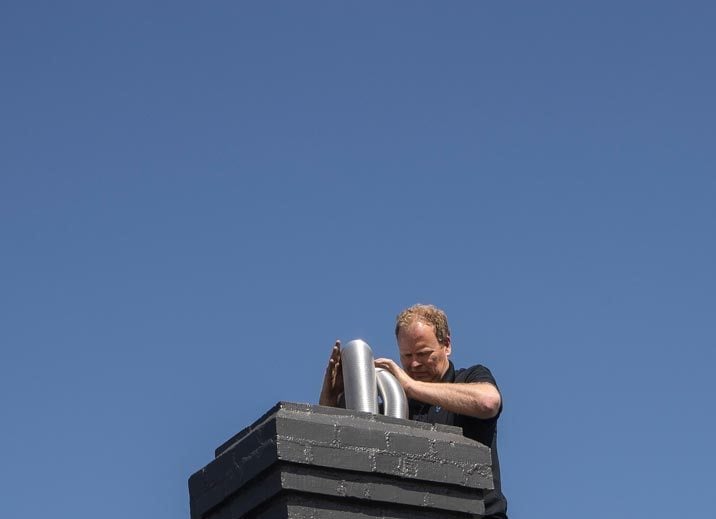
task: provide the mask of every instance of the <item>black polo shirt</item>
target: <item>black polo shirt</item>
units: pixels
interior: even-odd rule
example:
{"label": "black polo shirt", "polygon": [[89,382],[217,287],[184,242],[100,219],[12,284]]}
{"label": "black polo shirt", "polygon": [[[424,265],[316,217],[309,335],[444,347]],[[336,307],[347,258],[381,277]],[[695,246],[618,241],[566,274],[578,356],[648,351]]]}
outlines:
{"label": "black polo shirt", "polygon": [[[497,422],[502,410],[502,405],[496,416],[490,419],[481,419],[449,412],[439,406],[432,405],[410,399],[409,404],[409,418],[418,421],[435,424],[442,424],[462,427],[464,436],[477,441],[491,448],[494,490],[486,492],[484,500],[485,506],[485,518],[498,519],[506,519],[507,502],[501,490],[499,461],[497,451]],[[441,383],[461,383],[488,382],[497,387],[497,383],[488,368],[481,365],[476,365],[469,368],[456,370],[450,360],[448,369],[443,378]]]}

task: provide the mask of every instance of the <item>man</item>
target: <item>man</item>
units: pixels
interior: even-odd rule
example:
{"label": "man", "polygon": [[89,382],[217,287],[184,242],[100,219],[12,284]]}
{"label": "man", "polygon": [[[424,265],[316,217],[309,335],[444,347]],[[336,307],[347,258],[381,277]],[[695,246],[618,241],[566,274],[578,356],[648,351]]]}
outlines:
{"label": "man", "polygon": [[[455,369],[449,358],[451,351],[451,338],[446,315],[443,311],[431,305],[415,305],[398,314],[395,330],[402,368],[390,359],[380,358],[375,360],[375,366],[391,372],[402,386],[409,400],[409,418],[418,421],[459,426],[463,428],[463,434],[491,448],[492,456],[492,469],[495,489],[485,494],[485,517],[492,519],[506,519],[507,502],[501,491],[499,461],[497,453],[497,421],[502,409],[502,400],[494,378],[486,367],[478,365],[465,369]],[[343,387],[339,340],[333,348],[326,371],[319,401],[321,405],[337,406]]]}

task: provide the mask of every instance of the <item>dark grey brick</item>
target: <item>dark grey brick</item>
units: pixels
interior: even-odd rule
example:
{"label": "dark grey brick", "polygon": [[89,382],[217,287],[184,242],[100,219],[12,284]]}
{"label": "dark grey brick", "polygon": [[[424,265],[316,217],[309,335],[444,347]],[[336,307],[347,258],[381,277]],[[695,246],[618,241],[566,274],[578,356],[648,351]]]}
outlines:
{"label": "dark grey brick", "polygon": [[277,437],[277,460],[299,463],[308,464],[312,463],[311,447],[310,443],[305,440],[296,440],[291,438],[281,437]]}
{"label": "dark grey brick", "polygon": [[491,464],[490,448],[475,442],[469,444],[453,441],[455,440],[445,441],[433,441],[434,450],[437,456],[445,460],[460,462],[469,462]]}
{"label": "dark grey brick", "polygon": [[432,481],[440,481],[444,483],[462,485],[468,486],[467,476],[464,466],[454,464],[438,460],[432,460],[428,462],[422,463],[418,466],[418,477],[422,479],[428,479]]}
{"label": "dark grey brick", "polygon": [[351,426],[339,426],[337,436],[340,447],[360,447],[380,449],[387,449],[387,433],[384,428],[368,425],[367,427]]}
{"label": "dark grey brick", "polygon": [[494,488],[491,465],[481,464],[465,469],[466,478],[466,485],[477,488],[492,489]]}
{"label": "dark grey brick", "polygon": [[431,442],[429,438],[425,436],[420,436],[410,435],[393,432],[387,432],[387,449],[391,451],[409,454],[421,455],[425,455],[429,454],[431,446]]}
{"label": "dark grey brick", "polygon": [[338,469],[368,472],[372,470],[374,464],[372,451],[365,449],[357,449],[331,448],[319,446],[313,446],[311,450],[312,459],[312,463],[319,466],[328,467],[334,467]]}
{"label": "dark grey brick", "polygon": [[309,440],[312,442],[328,444],[337,443],[337,425],[329,423],[322,423],[310,420],[310,417],[300,417],[304,419],[289,418],[284,415],[276,418],[276,427],[277,433],[281,436],[291,438]]}

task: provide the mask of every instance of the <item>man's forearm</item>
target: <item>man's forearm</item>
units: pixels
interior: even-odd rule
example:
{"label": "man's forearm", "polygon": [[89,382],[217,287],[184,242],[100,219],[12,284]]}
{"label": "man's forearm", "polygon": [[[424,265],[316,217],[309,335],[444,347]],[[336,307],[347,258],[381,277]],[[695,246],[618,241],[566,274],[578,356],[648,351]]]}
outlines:
{"label": "man's forearm", "polygon": [[501,403],[501,397],[496,387],[492,384],[487,382],[465,383],[437,383],[412,380],[404,386],[408,398],[439,406],[451,412],[486,419],[492,418],[498,414]]}

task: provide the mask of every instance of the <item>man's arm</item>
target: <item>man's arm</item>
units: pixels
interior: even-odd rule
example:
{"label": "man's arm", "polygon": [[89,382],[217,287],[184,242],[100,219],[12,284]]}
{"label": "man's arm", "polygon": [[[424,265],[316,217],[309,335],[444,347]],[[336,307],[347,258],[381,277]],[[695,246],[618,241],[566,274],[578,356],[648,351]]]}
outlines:
{"label": "man's arm", "polygon": [[488,382],[458,383],[445,383],[425,382],[412,379],[406,372],[390,359],[380,358],[375,361],[375,366],[390,371],[396,378],[403,388],[408,398],[439,406],[451,412],[483,419],[489,419],[497,416],[501,405],[501,395],[495,386]]}

